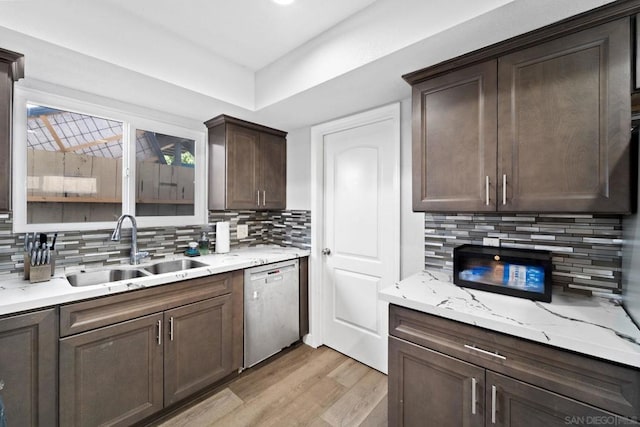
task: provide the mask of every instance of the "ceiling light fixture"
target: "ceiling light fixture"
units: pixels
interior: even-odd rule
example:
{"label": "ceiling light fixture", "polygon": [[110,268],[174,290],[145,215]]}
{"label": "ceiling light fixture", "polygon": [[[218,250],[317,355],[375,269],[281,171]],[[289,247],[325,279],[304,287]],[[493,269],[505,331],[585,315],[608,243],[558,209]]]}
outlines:
{"label": "ceiling light fixture", "polygon": [[288,5],[292,4],[295,0],[271,0],[275,3],[279,5]]}

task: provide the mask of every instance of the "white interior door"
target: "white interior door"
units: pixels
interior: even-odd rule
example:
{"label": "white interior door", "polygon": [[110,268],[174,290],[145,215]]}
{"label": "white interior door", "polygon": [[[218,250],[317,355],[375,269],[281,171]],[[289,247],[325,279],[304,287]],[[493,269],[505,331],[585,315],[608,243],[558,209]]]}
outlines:
{"label": "white interior door", "polygon": [[388,304],[378,299],[378,292],[381,288],[392,285],[399,275],[399,105],[393,105],[326,125],[327,132],[322,135],[324,189],[323,194],[323,218],[322,249],[325,253],[321,255],[323,339],[325,344],[380,371],[387,373]]}

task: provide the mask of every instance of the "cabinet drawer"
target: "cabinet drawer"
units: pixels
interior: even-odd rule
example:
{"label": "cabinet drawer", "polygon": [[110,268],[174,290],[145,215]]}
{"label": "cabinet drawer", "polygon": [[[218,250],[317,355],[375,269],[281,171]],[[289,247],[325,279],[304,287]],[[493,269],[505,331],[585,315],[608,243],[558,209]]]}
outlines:
{"label": "cabinet drawer", "polygon": [[60,306],[60,336],[62,337],[117,323],[145,315],[169,309],[190,303],[226,294],[231,292],[231,273],[224,273],[146,289]]}
{"label": "cabinet drawer", "polygon": [[402,339],[440,352],[587,403],[611,412],[630,417],[640,417],[640,370],[605,362],[503,334],[498,333],[405,308],[391,305],[390,309],[389,334]]}

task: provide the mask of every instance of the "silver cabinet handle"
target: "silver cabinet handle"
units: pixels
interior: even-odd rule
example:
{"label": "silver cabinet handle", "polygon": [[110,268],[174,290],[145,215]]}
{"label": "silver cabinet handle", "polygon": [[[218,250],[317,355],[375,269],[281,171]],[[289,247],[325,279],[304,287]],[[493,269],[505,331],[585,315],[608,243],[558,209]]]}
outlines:
{"label": "silver cabinet handle", "polygon": [[471,350],[487,355],[498,358],[502,360],[506,360],[506,357],[497,353],[498,352],[492,352],[478,348],[474,346],[465,344],[464,347],[470,350]]}
{"label": "silver cabinet handle", "polygon": [[158,332],[157,339],[158,345],[161,345],[162,343],[162,320],[158,320],[157,324],[158,326]]}
{"label": "silver cabinet handle", "polygon": [[492,390],[491,395],[492,393],[491,412],[491,420],[492,424],[496,424],[496,407],[497,389],[495,385],[492,385]]}
{"label": "silver cabinet handle", "polygon": [[325,248],[322,250],[322,254],[325,255],[329,255],[331,254],[331,250],[329,248]]}
{"label": "silver cabinet handle", "polygon": [[4,380],[0,380],[0,391],[2,391],[3,390],[5,385]]}
{"label": "silver cabinet handle", "polygon": [[169,327],[170,325],[169,331],[170,341],[173,341],[174,339],[174,319],[171,315],[169,322]]}
{"label": "silver cabinet handle", "polygon": [[503,174],[503,183],[502,187],[503,193],[502,195],[503,201],[502,200],[503,205],[506,205],[507,193],[507,175],[505,174]]}
{"label": "silver cabinet handle", "polygon": [[257,190],[257,206],[260,206],[260,192],[261,191]]}
{"label": "silver cabinet handle", "polygon": [[475,415],[476,413],[477,396],[476,394],[477,382],[476,378],[472,378],[471,402],[472,415]]}
{"label": "silver cabinet handle", "polygon": [[263,190],[263,206],[266,206],[266,190]]}
{"label": "silver cabinet handle", "polygon": [[486,176],[485,183],[485,193],[486,205],[489,206],[490,202],[490,193],[489,195],[490,180],[489,176]]}

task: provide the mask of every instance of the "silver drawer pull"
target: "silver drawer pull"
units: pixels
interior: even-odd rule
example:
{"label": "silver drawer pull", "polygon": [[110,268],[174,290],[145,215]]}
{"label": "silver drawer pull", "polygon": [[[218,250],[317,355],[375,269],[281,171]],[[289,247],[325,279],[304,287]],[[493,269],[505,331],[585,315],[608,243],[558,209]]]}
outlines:
{"label": "silver drawer pull", "polygon": [[158,330],[157,341],[158,345],[161,345],[162,343],[162,320],[158,320],[157,322]]}
{"label": "silver drawer pull", "polygon": [[170,337],[170,341],[173,341],[174,339],[174,319],[172,315],[170,318],[169,324],[170,322],[170,328],[169,333]]}
{"label": "silver drawer pull", "polygon": [[492,390],[491,397],[492,395],[491,410],[491,420],[492,424],[496,424],[496,405],[497,393],[497,389],[495,385],[492,385]]}
{"label": "silver drawer pull", "polygon": [[502,204],[505,205],[507,204],[507,175],[505,174],[503,174],[503,199]]}
{"label": "silver drawer pull", "polygon": [[502,360],[506,360],[506,357],[501,355],[496,352],[492,352],[478,348],[477,347],[465,344],[464,347],[470,350],[471,350],[490,356],[498,358]]}
{"label": "silver drawer pull", "polygon": [[486,176],[485,185],[485,203],[488,207],[490,204],[490,196],[489,192],[490,186],[490,180],[489,176]]}
{"label": "silver drawer pull", "polygon": [[477,382],[476,378],[472,378],[471,402],[472,408],[472,415],[475,415],[476,413],[477,396],[476,395]]}

